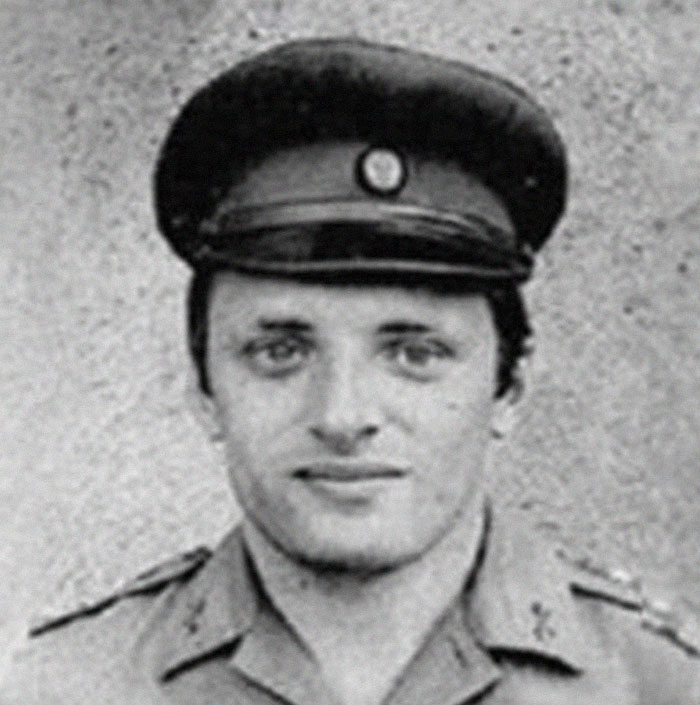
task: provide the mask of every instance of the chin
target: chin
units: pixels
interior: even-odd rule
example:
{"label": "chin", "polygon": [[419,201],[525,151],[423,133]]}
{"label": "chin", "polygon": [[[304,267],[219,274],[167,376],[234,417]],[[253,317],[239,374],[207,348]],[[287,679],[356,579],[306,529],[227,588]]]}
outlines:
{"label": "chin", "polygon": [[387,571],[417,559],[423,554],[424,550],[414,547],[402,545],[398,542],[391,544],[385,541],[372,541],[366,536],[364,540],[349,542],[339,542],[336,537],[306,537],[310,540],[300,542],[298,535],[292,545],[283,545],[282,548],[297,561],[320,570],[349,571],[361,573],[373,573]]}

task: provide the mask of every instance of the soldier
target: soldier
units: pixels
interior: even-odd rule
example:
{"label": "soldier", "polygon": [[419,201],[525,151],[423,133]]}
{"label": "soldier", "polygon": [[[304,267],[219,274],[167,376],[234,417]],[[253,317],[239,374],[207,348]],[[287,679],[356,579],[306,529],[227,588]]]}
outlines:
{"label": "soldier", "polygon": [[493,421],[519,387],[518,368],[530,331],[518,287],[531,273],[534,254],[552,233],[565,204],[566,166],[563,144],[547,115],[520,88],[473,67],[401,49],[345,39],[287,43],[235,66],[198,92],[181,111],[162,148],[154,179],[159,228],[194,272],[189,297],[189,341],[199,385],[193,396],[194,409],[213,440],[221,443],[243,520],[213,552],[201,548],[155,568],[97,604],[37,625],[26,645],[13,656],[3,691],[4,703],[59,703],[295,705],[546,705],[690,705],[700,703],[699,633],[691,620],[648,598],[634,581],[584,562],[568,561],[516,520],[492,511],[484,490],[484,460]]}

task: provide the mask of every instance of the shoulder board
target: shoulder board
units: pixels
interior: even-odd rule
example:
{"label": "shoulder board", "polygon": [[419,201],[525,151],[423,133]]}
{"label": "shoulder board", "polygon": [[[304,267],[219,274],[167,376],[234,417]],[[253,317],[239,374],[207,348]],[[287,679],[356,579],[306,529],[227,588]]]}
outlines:
{"label": "shoulder board", "polygon": [[188,577],[201,567],[212,555],[212,551],[203,545],[150,568],[117,588],[110,594],[96,600],[86,602],[67,612],[58,615],[41,617],[31,621],[29,629],[29,637],[35,637],[81,618],[98,614],[122,599],[127,597],[159,591],[171,583]]}
{"label": "shoulder board", "polygon": [[646,598],[642,610],[642,626],[646,629],[660,635],[684,650],[688,654],[695,657],[700,657],[700,615],[697,611],[692,609],[686,600],[674,600],[673,604],[665,599],[653,598]]}
{"label": "shoulder board", "polygon": [[574,574],[570,577],[570,586],[573,593],[595,598],[615,604],[625,609],[638,611],[642,609],[644,601],[642,590],[641,581],[623,569],[611,570],[601,565],[596,564],[588,558],[572,558],[565,554],[563,550],[558,550],[556,555],[574,570]]}
{"label": "shoulder board", "polygon": [[624,570],[610,570],[595,564],[588,559],[570,559],[561,550],[556,554],[577,571],[570,581],[571,591],[575,594],[607,602],[639,614],[641,627],[661,636],[694,657],[700,657],[700,616],[687,600],[648,594],[640,580]]}

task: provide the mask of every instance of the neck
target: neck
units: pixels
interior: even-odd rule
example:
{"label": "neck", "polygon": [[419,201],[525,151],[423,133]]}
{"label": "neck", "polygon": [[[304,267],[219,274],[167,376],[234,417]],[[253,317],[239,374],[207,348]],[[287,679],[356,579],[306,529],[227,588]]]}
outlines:
{"label": "neck", "polygon": [[[355,573],[351,570],[337,571],[302,563],[282,551],[250,522],[244,522],[244,534],[248,548],[270,600],[314,656],[331,687],[331,681],[366,682],[380,677],[374,671],[389,675],[385,690],[417,651],[433,627],[462,590],[476,557],[482,536],[484,520],[484,499],[478,496],[443,538],[417,559],[394,568],[374,573]],[[355,702],[380,702],[375,698],[366,698],[357,692],[350,692]],[[342,696],[343,686],[337,683],[336,694]]]}

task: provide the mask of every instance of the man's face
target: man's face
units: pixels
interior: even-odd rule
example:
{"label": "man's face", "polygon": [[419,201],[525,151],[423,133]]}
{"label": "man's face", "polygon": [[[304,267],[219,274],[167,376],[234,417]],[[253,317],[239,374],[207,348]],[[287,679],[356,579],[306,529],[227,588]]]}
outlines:
{"label": "man's face", "polygon": [[285,552],[304,561],[369,570],[393,566],[422,555],[451,529],[462,513],[472,510],[481,493],[484,454],[489,435],[496,367],[497,339],[486,298],[475,295],[444,295],[395,287],[326,285],[247,276],[227,271],[216,275],[210,298],[208,360],[213,399],[207,403],[225,439],[230,478],[245,517]]}

